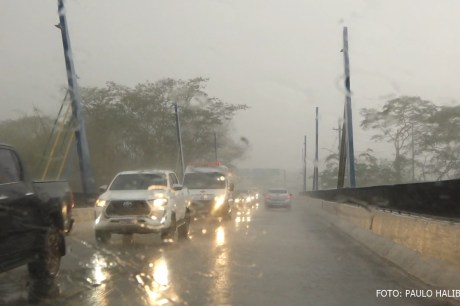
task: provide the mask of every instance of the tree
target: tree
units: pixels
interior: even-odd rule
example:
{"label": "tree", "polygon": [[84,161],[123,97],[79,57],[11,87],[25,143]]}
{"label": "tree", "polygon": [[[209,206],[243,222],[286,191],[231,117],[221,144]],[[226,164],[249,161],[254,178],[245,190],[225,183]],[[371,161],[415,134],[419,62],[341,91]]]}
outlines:
{"label": "tree", "polygon": [[460,138],[459,134],[460,128],[460,106],[452,106],[454,107],[443,106],[427,121],[431,128],[423,139],[423,144],[431,154],[427,157],[423,166],[424,172],[432,175],[438,180],[448,178],[456,178],[460,177]]}
{"label": "tree", "polygon": [[43,116],[36,112],[36,114],[32,116],[25,115],[17,119],[11,120],[7,120],[0,122],[0,138],[2,143],[13,145],[25,161],[28,173],[33,178],[38,178],[42,175],[45,164],[46,156],[44,155],[46,146],[48,142],[50,133],[52,128],[52,121],[50,117]]}
{"label": "tree", "polygon": [[[355,160],[356,180],[358,187],[372,186],[390,184],[394,177],[394,171],[391,164],[388,160],[375,158],[373,150],[368,149],[363,153],[359,154]],[[325,168],[320,175],[322,189],[337,188],[338,170],[338,154],[332,153],[326,157],[326,164]]]}
{"label": "tree", "polygon": [[371,138],[376,141],[387,141],[393,145],[395,155],[393,163],[395,174],[394,182],[399,183],[407,178],[407,169],[411,160],[412,142],[413,141],[414,154],[421,154],[427,148],[423,145],[428,141],[424,138],[430,133],[431,125],[427,122],[435,115],[439,108],[430,101],[423,100],[418,97],[412,97],[404,96],[386,102],[381,111],[374,109],[369,109],[365,108],[361,110],[361,114],[364,118],[361,123],[361,127],[379,131]]}
{"label": "tree", "polygon": [[214,133],[218,134],[220,158],[224,163],[231,163],[235,160],[242,157],[245,151],[245,146],[234,141],[230,135],[230,123],[236,112],[247,108],[247,106],[226,103],[217,98],[209,97],[205,90],[207,80],[202,78],[186,80],[165,79],[155,82],[148,82],[137,85],[133,88],[110,82],[104,88],[82,88],[82,96],[86,118],[89,145],[96,181],[107,182],[117,171],[142,167],[179,169],[179,154],[174,111],[174,104],[178,103],[181,116],[182,138],[186,162],[198,160],[214,160]]}

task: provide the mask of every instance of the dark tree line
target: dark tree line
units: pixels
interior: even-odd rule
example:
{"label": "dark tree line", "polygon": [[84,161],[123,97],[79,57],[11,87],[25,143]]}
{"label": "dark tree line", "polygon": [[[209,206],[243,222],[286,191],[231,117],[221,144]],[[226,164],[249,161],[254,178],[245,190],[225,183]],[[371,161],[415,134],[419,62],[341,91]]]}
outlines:
{"label": "dark tree line", "polygon": [[[247,105],[227,103],[218,98],[210,97],[206,92],[207,79],[196,78],[188,80],[165,79],[154,82],[147,82],[131,87],[109,82],[103,87],[87,87],[81,89],[87,134],[93,171],[97,184],[107,183],[116,172],[129,169],[150,168],[166,168],[178,171],[180,166],[178,141],[177,141],[174,103],[178,104],[180,114],[185,162],[198,161],[215,161],[215,134],[217,139],[217,150],[219,161],[229,164],[242,157],[248,147],[248,143],[235,139],[231,133],[231,123],[234,116],[238,111],[247,109]],[[53,126],[54,119],[48,116],[35,114],[17,119],[0,122],[0,140],[16,146],[29,165],[33,177],[40,178],[43,172],[50,146],[48,139]],[[60,145],[53,160],[54,166],[48,178],[54,178],[59,164],[62,159],[64,145]],[[76,155],[69,154],[69,159],[73,160],[72,181],[78,182],[78,170]],[[73,124],[66,124],[64,128],[72,129]]]}
{"label": "dark tree line", "polygon": [[[378,157],[380,154],[369,149],[364,153],[359,155],[355,161],[357,186],[364,186],[402,183],[416,181],[424,181],[450,179],[460,177],[460,106],[437,106],[432,102],[416,97],[403,96],[386,102],[381,109],[365,108],[360,111],[363,118],[360,126],[364,129],[374,131],[372,140],[380,142],[387,142],[393,149],[393,160],[389,160]],[[326,160],[326,168],[321,174],[322,188],[331,188],[336,187],[337,174],[338,168],[337,156],[332,154]]]}

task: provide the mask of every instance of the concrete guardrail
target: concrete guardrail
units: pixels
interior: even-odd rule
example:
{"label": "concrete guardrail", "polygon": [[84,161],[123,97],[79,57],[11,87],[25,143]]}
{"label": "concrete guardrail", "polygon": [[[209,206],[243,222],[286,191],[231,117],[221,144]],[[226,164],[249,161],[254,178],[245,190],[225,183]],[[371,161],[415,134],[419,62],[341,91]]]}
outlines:
{"label": "concrete guardrail", "polygon": [[418,216],[400,214],[392,212],[387,212],[368,207],[332,202],[311,198],[307,198],[308,205],[314,206],[321,215],[332,224],[368,247],[376,253],[392,262],[407,272],[428,284],[441,289],[451,289],[458,290],[460,286],[460,223]]}

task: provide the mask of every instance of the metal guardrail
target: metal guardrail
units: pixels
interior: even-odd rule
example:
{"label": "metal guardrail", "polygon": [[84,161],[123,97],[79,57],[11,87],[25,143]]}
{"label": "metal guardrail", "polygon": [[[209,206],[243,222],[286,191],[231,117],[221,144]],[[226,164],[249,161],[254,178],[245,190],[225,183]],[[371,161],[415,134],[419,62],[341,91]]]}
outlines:
{"label": "metal guardrail", "polygon": [[336,189],[313,191],[302,193],[311,197],[329,201],[358,204],[364,206],[370,206],[399,212],[420,214],[421,215],[436,216],[451,219],[460,219],[460,179],[442,181],[392,185]]}

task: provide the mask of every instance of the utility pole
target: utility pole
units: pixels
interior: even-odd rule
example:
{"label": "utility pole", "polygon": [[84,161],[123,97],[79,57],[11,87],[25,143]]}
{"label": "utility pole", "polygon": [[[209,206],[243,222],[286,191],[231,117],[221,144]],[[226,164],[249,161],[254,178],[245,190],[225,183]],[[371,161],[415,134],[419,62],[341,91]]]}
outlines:
{"label": "utility pole", "polygon": [[316,137],[315,156],[314,172],[313,183],[313,189],[314,191],[318,190],[318,183],[319,179],[318,178],[318,165],[319,161],[318,154],[318,113],[318,107],[316,107]]}
{"label": "utility pole", "polygon": [[411,140],[412,158],[412,182],[415,182],[415,160],[414,139],[414,135],[413,124],[411,124]]}
{"label": "utility pole", "polygon": [[79,163],[83,192],[87,195],[95,192],[94,184],[95,183],[91,168],[90,157],[86,134],[84,116],[81,107],[81,98],[72,56],[71,46],[63,0],[58,0],[58,11],[60,23],[57,26],[61,31],[67,75],[68,83],[69,88],[68,88],[72,103],[72,111],[76,124],[75,133],[75,137],[77,145],[77,150],[79,158]]}
{"label": "utility pole", "polygon": [[331,130],[338,131],[338,151],[340,154],[341,140],[342,129],[341,124],[339,119],[338,124],[338,125],[337,129],[334,128]]}
{"label": "utility pole", "polygon": [[303,173],[303,191],[306,192],[307,190],[307,181],[306,183],[307,177],[307,137],[305,134],[304,138],[304,142],[303,159],[304,166]]}
{"label": "utility pole", "polygon": [[217,143],[217,134],[214,130],[214,145],[215,157],[215,161],[218,162],[218,153],[217,146],[218,148]]}
{"label": "utility pole", "polygon": [[178,109],[177,100],[174,105],[175,110],[176,124],[177,140],[178,138],[179,149],[181,165],[181,175],[182,181],[185,172],[184,167],[185,167],[184,160],[183,150],[181,134],[180,119]]}
{"label": "utility pole", "polygon": [[354,154],[353,127],[351,101],[350,69],[348,47],[348,32],[347,27],[344,27],[343,32],[343,47],[342,51],[344,55],[345,84],[346,94],[346,98],[344,110],[344,125],[342,140],[339,169],[338,188],[344,187],[345,175],[345,169],[347,169],[348,179],[350,187],[356,187],[355,177]]}

